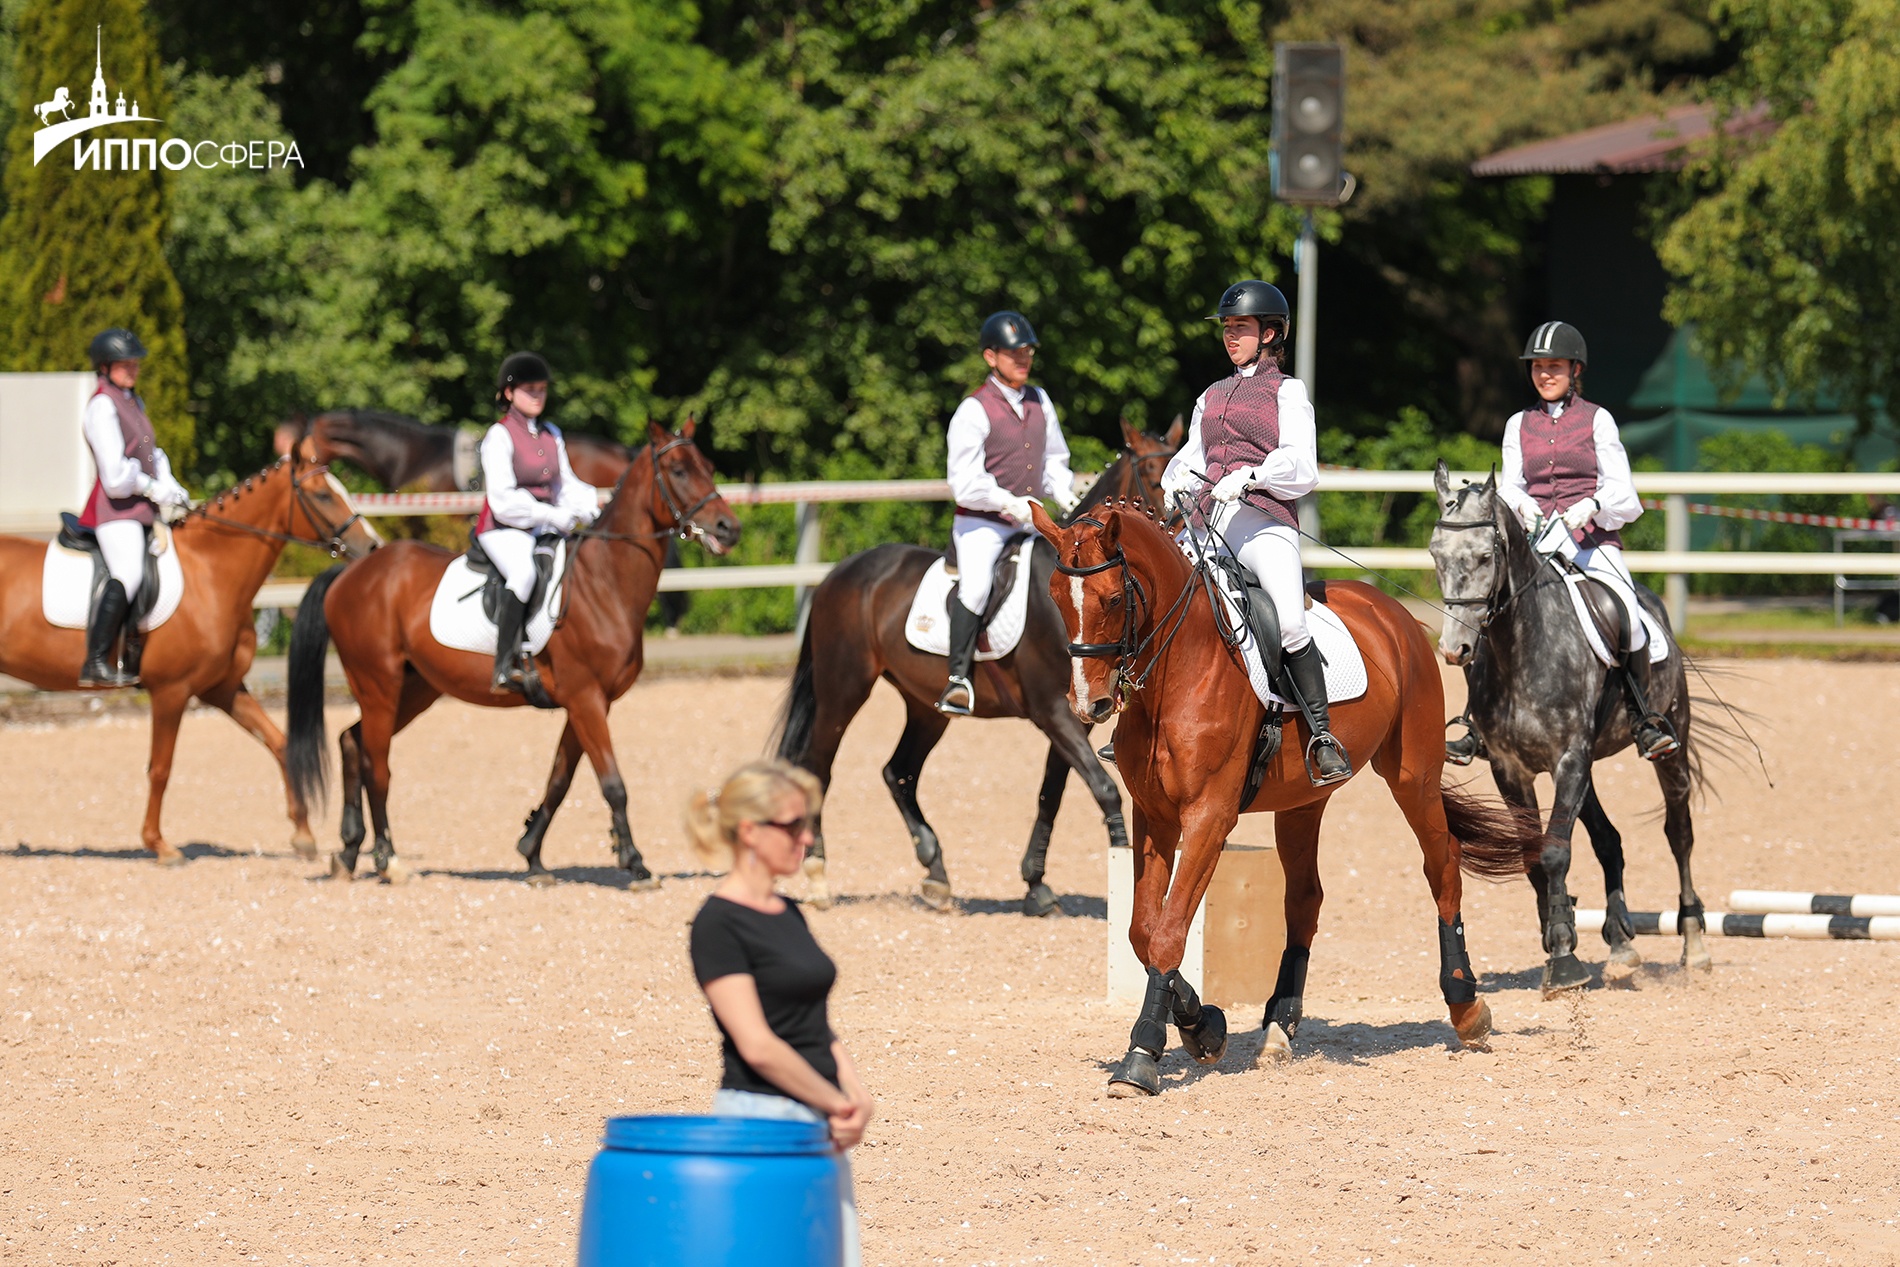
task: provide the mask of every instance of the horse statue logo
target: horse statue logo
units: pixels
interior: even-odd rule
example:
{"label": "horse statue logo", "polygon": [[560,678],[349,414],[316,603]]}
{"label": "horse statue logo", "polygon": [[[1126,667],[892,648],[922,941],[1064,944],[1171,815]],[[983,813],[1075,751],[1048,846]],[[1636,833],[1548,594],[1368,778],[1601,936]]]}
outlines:
{"label": "horse statue logo", "polygon": [[48,116],[57,110],[64,118],[70,114],[72,103],[68,90],[65,86],[60,86],[56,90],[52,100],[35,106],[35,111],[42,126],[46,125]]}

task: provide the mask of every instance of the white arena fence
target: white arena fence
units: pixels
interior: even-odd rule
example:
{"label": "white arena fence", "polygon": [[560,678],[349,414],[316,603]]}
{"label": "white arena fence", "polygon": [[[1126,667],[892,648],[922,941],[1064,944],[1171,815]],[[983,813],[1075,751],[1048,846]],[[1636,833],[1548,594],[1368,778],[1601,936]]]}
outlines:
{"label": "white arena fence", "polygon": [[[1692,551],[1689,547],[1690,494],[1719,495],[1823,494],[1900,496],[1900,473],[1782,473],[1638,472],[1634,479],[1640,495],[1661,499],[1665,521],[1665,550],[1628,552],[1626,559],[1633,572],[1665,575],[1665,598],[1677,629],[1686,624],[1687,576],[1701,574],[1827,575],[1838,578],[1900,576],[1900,558],[1893,552],[1756,552]],[[801,616],[806,589],[822,580],[834,565],[820,560],[819,504],[882,501],[949,502],[948,481],[918,480],[822,481],[719,485],[719,492],[733,507],[791,503],[797,507],[797,542],[794,561],[788,564],[707,566],[664,570],[658,587],[663,591],[791,586],[799,590]],[[1305,565],[1314,569],[1428,570],[1433,566],[1425,549],[1391,547],[1342,547],[1343,554],[1309,541],[1302,548]],[[357,494],[352,500],[364,516],[462,515],[480,511],[481,493]],[[1326,469],[1323,474],[1324,492],[1432,492],[1432,472]],[[308,582],[267,583],[256,598],[257,607],[295,608]],[[1457,472],[1452,483],[1483,480],[1489,472]]]}

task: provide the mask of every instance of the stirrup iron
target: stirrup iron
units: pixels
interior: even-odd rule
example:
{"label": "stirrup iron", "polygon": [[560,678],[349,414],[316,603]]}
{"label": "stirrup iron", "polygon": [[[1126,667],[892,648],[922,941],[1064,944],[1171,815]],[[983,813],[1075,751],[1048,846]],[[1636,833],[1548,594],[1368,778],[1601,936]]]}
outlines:
{"label": "stirrup iron", "polygon": [[[972,716],[974,706],[974,687],[969,678],[953,674],[948,680],[947,684],[936,705],[939,712],[952,716]],[[963,693],[963,704],[952,702],[951,695],[960,688]]]}

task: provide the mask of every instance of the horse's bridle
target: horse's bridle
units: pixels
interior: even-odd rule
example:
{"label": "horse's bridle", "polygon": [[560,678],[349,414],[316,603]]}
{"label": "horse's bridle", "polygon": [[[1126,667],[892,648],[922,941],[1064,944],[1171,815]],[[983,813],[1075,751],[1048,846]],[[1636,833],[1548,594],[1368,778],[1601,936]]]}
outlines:
{"label": "horse's bridle", "polygon": [[[343,523],[332,528],[327,539],[306,538],[290,533],[283,533],[212,514],[208,508],[214,502],[189,511],[186,518],[197,517],[265,539],[326,549],[332,558],[339,558],[348,549],[343,537],[364,517],[347,501],[352,513]],[[303,511],[308,521],[314,525],[324,522],[314,510],[312,495],[303,489],[301,482],[305,475],[318,472],[328,473],[326,463],[301,464],[294,449],[289,453],[291,490],[296,506]]]}
{"label": "horse's bridle", "polygon": [[635,542],[675,535],[682,541],[705,537],[705,530],[693,520],[693,516],[719,496],[716,485],[682,511],[679,497],[672,488],[660,463],[662,457],[680,447],[690,447],[693,442],[687,437],[675,435],[658,448],[648,446],[654,472],[654,482],[663,505],[674,520],[673,526],[646,533],[618,533],[592,528],[581,529],[572,535],[606,540]]}
{"label": "horse's bridle", "polygon": [[1442,596],[1441,601],[1446,607],[1483,606],[1486,610],[1477,627],[1482,633],[1509,603],[1509,599],[1502,605],[1495,605],[1499,590],[1509,581],[1509,561],[1502,529],[1497,519],[1494,505],[1492,513],[1487,519],[1460,521],[1440,517],[1434,526],[1453,531],[1488,529],[1492,535],[1495,556],[1500,560],[1499,570],[1490,588],[1484,595],[1476,597],[1462,597]]}
{"label": "horse's bridle", "polygon": [[[1127,693],[1143,689],[1183,623],[1189,604],[1198,587],[1190,582],[1145,639],[1139,635],[1150,607],[1144,587],[1129,565],[1124,551],[1118,547],[1112,555],[1095,565],[1069,565],[1057,560],[1054,568],[1066,577],[1085,578],[1119,567],[1124,606],[1122,631],[1117,641],[1102,643],[1070,642],[1066,648],[1072,658],[1111,660],[1115,713],[1125,708]],[[1153,646],[1153,653],[1146,668],[1135,674],[1131,668]],[[1100,528],[1104,526],[1099,520],[1085,517],[1075,522]],[[1076,617],[1081,620],[1079,604]]]}

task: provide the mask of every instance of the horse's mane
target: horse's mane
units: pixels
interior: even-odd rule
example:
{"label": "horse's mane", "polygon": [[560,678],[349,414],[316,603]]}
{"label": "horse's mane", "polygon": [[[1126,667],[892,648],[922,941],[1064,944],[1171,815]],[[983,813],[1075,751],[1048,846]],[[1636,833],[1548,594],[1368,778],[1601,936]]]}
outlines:
{"label": "horse's mane", "polygon": [[175,531],[226,507],[227,501],[234,503],[285,467],[290,463],[290,455],[286,453],[252,474],[236,481],[193,508],[170,526]]}
{"label": "horse's mane", "polygon": [[456,430],[454,426],[447,424],[427,424],[411,416],[380,409],[345,408],[321,412],[309,420],[310,427],[325,418],[347,418],[352,425],[365,425],[393,432],[404,433],[420,438],[430,437]]}

